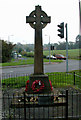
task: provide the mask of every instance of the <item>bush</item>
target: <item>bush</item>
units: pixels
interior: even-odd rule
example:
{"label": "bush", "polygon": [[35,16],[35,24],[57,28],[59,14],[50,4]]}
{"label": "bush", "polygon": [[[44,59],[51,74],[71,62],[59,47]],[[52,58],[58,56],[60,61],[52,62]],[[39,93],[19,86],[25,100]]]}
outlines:
{"label": "bush", "polygon": [[14,44],[13,44],[10,42],[9,42],[2,40],[2,63],[10,61],[12,57],[11,56],[12,51],[14,46],[16,45]]}
{"label": "bush", "polygon": [[34,54],[32,52],[28,52],[30,53],[27,53],[27,57],[34,57]]}
{"label": "bush", "polygon": [[21,52],[22,56],[29,57],[34,57],[34,54],[31,52],[30,52],[23,51]]}
{"label": "bush", "polygon": [[27,52],[23,51],[22,50],[21,55],[27,57]]}

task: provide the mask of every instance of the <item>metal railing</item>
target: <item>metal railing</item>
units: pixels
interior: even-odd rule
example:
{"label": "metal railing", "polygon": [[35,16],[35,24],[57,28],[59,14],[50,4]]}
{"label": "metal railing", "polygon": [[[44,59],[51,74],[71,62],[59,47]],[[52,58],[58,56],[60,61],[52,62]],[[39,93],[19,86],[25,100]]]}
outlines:
{"label": "metal railing", "polygon": [[[42,105],[42,106],[38,103],[39,104],[35,104],[35,103],[40,101],[39,93],[35,98],[35,95],[34,94],[30,96],[30,98],[29,100],[26,94],[24,94],[26,83],[27,80],[29,80],[29,75],[27,74],[8,74],[2,75],[1,79],[2,91],[2,97],[0,97],[0,104],[2,104],[2,112],[0,109],[0,111],[2,114],[2,120],[14,120],[18,119],[23,120],[35,120],[37,119],[44,120],[42,119],[46,120],[51,119],[49,120],[58,119],[68,119],[68,118],[73,120],[74,119],[78,120],[77,119],[81,118],[81,90],[76,89],[76,87],[81,88],[81,79],[80,75],[74,72],[75,73],[52,73],[48,74],[49,78],[50,81],[51,79],[52,85],[54,88],[52,97],[54,101],[52,104]],[[18,103],[13,104],[14,101],[17,101],[18,99]],[[17,107],[17,105],[20,106],[24,106],[22,107]],[[49,97],[49,94],[46,95]],[[44,98],[46,97],[43,94]],[[49,101],[51,100],[49,99],[48,99]],[[61,103],[58,102],[61,101]],[[20,104],[23,103],[23,105]],[[27,101],[28,103],[25,102]],[[68,89],[68,93],[67,91]],[[38,99],[39,97],[39,101]],[[22,103],[21,101],[22,99]],[[1,114],[0,116],[1,118]],[[31,100],[33,101],[30,101]]]}
{"label": "metal railing", "polygon": [[[15,120],[36,120],[40,119],[41,120],[45,119],[46,120],[51,119],[49,120],[58,119],[64,119],[66,120],[71,118],[72,119],[77,119],[81,118],[81,107],[80,109],[81,104],[80,99],[81,99],[81,95],[80,93],[66,90],[65,91],[61,91],[60,93],[46,94],[34,94],[28,95],[25,93],[24,92],[21,96],[19,93],[14,93],[12,96],[8,94],[3,94],[2,101],[2,120],[8,120],[6,119]],[[39,98],[43,97],[42,98],[42,99]],[[44,101],[41,101],[42,100]]]}
{"label": "metal railing", "polygon": [[[53,86],[57,88],[58,87],[70,86],[74,86],[74,85],[79,88],[81,89],[81,76],[78,74],[74,72],[72,73],[49,73],[48,76],[50,81],[51,79],[52,85]],[[2,74],[2,78],[1,82],[2,84],[2,88],[6,88],[4,89],[11,88],[16,88],[25,87],[27,79],[28,81],[29,79],[29,75],[27,74],[19,74],[21,73],[17,74],[12,74],[14,73],[10,74],[12,73],[8,74]]]}

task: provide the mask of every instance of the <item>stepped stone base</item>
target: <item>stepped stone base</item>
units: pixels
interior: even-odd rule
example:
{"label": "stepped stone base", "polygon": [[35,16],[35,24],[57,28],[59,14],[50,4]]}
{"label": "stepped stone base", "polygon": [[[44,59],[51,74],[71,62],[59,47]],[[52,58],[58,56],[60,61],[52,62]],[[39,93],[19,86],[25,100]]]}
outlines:
{"label": "stepped stone base", "polygon": [[36,92],[36,94],[39,93],[51,93],[51,89],[49,81],[48,75],[30,75],[29,81],[29,85],[27,93],[30,94],[30,93],[34,94],[35,93],[32,89],[32,83],[36,80],[42,80],[40,81],[44,83],[44,89],[40,92]]}

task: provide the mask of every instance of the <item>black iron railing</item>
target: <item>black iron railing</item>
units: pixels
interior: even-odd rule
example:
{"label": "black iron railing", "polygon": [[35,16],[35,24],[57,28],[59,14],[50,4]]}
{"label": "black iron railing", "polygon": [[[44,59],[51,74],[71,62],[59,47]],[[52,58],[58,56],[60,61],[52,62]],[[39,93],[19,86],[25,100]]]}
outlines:
{"label": "black iron railing", "polygon": [[[58,94],[58,92],[50,94],[32,94],[28,95],[28,94],[24,92],[21,96],[20,93],[15,93],[11,96],[10,97],[9,93],[3,94],[2,101],[2,120],[6,120],[8,119],[13,120],[17,120],[15,119],[20,120],[18,119],[23,120],[33,120],[36,119],[34,120],[38,119],[42,120],[44,119],[46,120],[50,119],[51,120],[59,118],[57,119],[63,119],[67,120],[68,118],[75,119],[73,118],[79,119],[81,116],[81,107],[80,109],[81,101],[80,103],[81,98],[81,94],[79,92],[75,92],[66,90],[65,91],[61,91],[60,93],[60,90]],[[46,103],[39,101],[40,97],[44,97],[42,98],[45,102],[46,99]],[[50,97],[52,101],[50,103]],[[30,100],[28,99],[30,96]],[[45,98],[48,97],[49,99]]]}
{"label": "black iron railing", "polygon": [[[57,88],[58,87],[72,86],[76,85],[75,86],[81,89],[81,76],[78,74],[74,72],[72,73],[52,73],[48,74],[49,78],[50,81],[51,79],[52,85],[52,86]],[[28,81],[29,79],[29,75],[27,74],[2,74],[2,78],[1,82],[2,84],[2,88],[6,88],[4,89],[11,88],[18,88],[25,87],[27,79]]]}
{"label": "black iron railing", "polygon": [[[3,74],[1,78],[2,92],[2,96],[0,99],[0,103],[2,106],[2,112],[0,109],[0,111],[2,115],[2,120],[14,120],[18,119],[23,120],[30,120],[39,119],[46,120],[51,119],[49,120],[56,119],[65,119],[65,120],[69,118],[78,120],[77,119],[81,118],[81,91],[80,89],[78,90],[77,88],[81,88],[81,76],[78,74],[74,72],[75,73],[52,73],[48,74],[49,78],[49,80],[51,80],[53,88],[53,92],[52,99],[54,100],[52,104],[51,105],[48,101],[49,104],[44,104],[40,105],[39,103],[37,105],[36,102],[41,102],[40,101],[40,98],[41,100],[39,93],[35,98],[35,95],[30,95],[30,97],[27,96],[26,93],[24,94],[26,83],[27,80],[29,80],[29,75],[27,74]],[[47,97],[50,97],[50,95],[47,95]],[[43,94],[44,98],[46,97]],[[17,101],[19,102],[16,103],[16,100]],[[47,100],[50,101],[50,99]],[[15,104],[14,102],[15,101]]]}

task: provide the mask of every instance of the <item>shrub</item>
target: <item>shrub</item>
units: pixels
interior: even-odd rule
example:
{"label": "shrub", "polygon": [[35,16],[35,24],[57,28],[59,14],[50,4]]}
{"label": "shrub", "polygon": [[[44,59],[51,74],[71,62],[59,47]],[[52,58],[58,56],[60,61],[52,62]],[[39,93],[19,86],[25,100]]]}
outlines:
{"label": "shrub", "polygon": [[22,56],[28,57],[27,56],[27,52],[23,51],[21,52]]}

